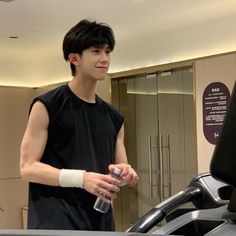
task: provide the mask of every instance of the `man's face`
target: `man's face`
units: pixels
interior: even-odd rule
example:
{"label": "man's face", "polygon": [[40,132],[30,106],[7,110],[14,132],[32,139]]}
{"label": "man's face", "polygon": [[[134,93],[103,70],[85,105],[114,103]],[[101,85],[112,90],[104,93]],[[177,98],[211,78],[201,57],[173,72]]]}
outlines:
{"label": "man's face", "polygon": [[104,45],[99,45],[90,47],[86,49],[81,53],[83,54],[79,56],[79,60],[78,73],[82,76],[87,76],[93,79],[98,80],[103,80],[108,71],[110,63],[110,55],[111,51],[108,45],[106,44]]}

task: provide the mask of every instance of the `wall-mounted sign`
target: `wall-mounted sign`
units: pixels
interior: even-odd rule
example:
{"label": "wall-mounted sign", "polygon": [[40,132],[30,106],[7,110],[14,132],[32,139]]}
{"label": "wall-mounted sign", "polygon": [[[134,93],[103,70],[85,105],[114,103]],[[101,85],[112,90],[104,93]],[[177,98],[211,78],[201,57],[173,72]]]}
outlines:
{"label": "wall-mounted sign", "polygon": [[218,140],[223,123],[224,118],[227,110],[228,104],[230,98],[230,94],[229,90],[226,85],[220,82],[213,82],[206,87],[203,93],[203,99],[202,97],[203,107],[203,129],[205,137],[211,144],[216,144]]}

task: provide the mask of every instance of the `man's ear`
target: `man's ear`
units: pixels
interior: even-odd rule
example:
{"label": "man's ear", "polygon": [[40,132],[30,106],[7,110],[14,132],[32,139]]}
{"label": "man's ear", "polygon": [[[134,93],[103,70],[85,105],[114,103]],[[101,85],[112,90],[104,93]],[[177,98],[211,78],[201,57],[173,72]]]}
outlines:
{"label": "man's ear", "polygon": [[80,63],[80,59],[78,55],[79,54],[71,53],[70,53],[68,57],[70,62],[71,63],[75,65],[79,65]]}

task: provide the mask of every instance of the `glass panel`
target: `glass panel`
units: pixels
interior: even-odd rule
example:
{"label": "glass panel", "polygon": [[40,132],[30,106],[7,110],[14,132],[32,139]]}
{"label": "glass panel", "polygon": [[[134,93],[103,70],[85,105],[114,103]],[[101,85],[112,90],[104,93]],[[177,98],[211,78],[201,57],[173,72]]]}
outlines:
{"label": "glass panel", "polygon": [[156,95],[157,93],[157,85],[156,74],[152,74],[152,76],[151,77],[142,75],[143,76],[137,76],[131,79],[128,79],[127,86],[127,94],[131,94],[148,95]]}
{"label": "glass panel", "polygon": [[193,79],[192,68],[188,69],[182,71],[183,87],[183,90],[184,94],[191,95],[193,95]]}
{"label": "glass panel", "polygon": [[159,162],[158,133],[157,118],[158,120],[157,111],[157,96],[141,95],[136,94],[135,97],[136,123],[136,142],[137,158],[137,171],[139,176],[138,189],[139,196],[138,197],[138,215],[141,216],[146,212],[152,208],[157,202],[160,202],[159,193]]}
{"label": "glass panel", "polygon": [[[119,99],[119,108],[126,118],[125,127],[125,144],[128,156],[128,160],[137,171],[139,176],[139,181],[136,187],[131,189],[127,187],[123,187],[120,195],[121,203],[115,210],[119,217],[115,219],[122,220],[122,227],[117,230],[125,230],[140,217],[163,200],[173,194],[184,189],[189,182],[189,177],[197,174],[196,162],[196,139],[193,100],[193,86],[192,71],[188,69],[182,69],[169,72],[135,76],[127,78],[120,79],[118,84],[119,98],[116,97],[117,93],[113,93],[116,98],[115,105]],[[122,208],[122,216],[118,214]],[[117,88],[116,84],[113,84],[113,88]],[[115,205],[119,203],[117,198]]]}
{"label": "glass panel", "polygon": [[[193,100],[193,80],[192,71],[188,69],[182,70],[172,71],[171,74],[158,74],[158,112],[159,134],[162,138],[162,142],[161,146],[162,152],[162,167],[163,183],[161,188],[163,193],[162,195],[164,199],[175,193],[184,189],[190,180],[190,173],[195,176],[197,167],[196,152],[196,139]],[[193,165],[190,167],[190,162]]]}
{"label": "glass panel", "polygon": [[[159,73],[158,76],[158,93],[161,94],[193,94],[192,70],[191,69],[188,69],[184,70],[174,70],[166,72]],[[182,75],[185,74],[185,76]]]}

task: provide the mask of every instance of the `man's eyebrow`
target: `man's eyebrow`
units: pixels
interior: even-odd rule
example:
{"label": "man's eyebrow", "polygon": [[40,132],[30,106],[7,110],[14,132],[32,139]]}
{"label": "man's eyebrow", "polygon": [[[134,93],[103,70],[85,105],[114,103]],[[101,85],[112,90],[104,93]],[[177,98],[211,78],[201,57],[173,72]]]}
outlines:
{"label": "man's eyebrow", "polygon": [[111,47],[107,44],[97,44],[90,47],[93,47],[98,48],[102,48],[111,49]]}

